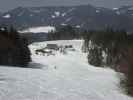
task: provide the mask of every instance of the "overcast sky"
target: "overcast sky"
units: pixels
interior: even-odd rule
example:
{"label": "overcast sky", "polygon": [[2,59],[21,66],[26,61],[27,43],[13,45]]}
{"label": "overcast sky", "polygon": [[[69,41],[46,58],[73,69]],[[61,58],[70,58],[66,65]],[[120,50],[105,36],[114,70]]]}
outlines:
{"label": "overcast sky", "polygon": [[19,6],[47,6],[51,5],[49,6],[56,5],[56,6],[63,5],[74,5],[87,4],[89,3],[96,6],[104,7],[109,8],[118,7],[122,5],[133,5],[133,0],[0,0],[0,11],[7,11],[7,10],[15,8]]}

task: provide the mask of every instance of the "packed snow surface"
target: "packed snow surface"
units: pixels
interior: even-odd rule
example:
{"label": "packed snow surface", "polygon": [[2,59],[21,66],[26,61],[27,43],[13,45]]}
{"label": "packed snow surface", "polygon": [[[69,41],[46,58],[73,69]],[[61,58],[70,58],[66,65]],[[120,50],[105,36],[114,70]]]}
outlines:
{"label": "packed snow surface", "polygon": [[55,31],[55,27],[51,26],[41,26],[39,27],[34,27],[30,28],[20,31],[20,33],[25,33],[29,32],[34,33],[43,33],[41,32],[47,33],[53,31]]}
{"label": "packed snow surface", "polygon": [[[68,41],[70,40],[64,41],[53,41],[47,42],[35,43],[29,46],[31,50],[32,54],[33,61],[29,66],[29,68],[9,67],[0,66],[0,100],[133,100],[133,98],[127,96],[123,93],[120,90],[118,86],[119,82],[119,78],[117,76],[116,72],[110,69],[106,68],[99,68],[91,66],[87,64],[86,55],[86,54],[81,52],[81,48],[83,41],[81,40],[74,40]],[[72,45],[75,49],[75,51],[71,51],[67,50],[67,53],[63,54],[58,51],[55,51],[55,55],[48,56],[38,55],[34,54],[34,50],[41,48],[42,48],[48,43],[54,44],[56,43],[59,45]]]}

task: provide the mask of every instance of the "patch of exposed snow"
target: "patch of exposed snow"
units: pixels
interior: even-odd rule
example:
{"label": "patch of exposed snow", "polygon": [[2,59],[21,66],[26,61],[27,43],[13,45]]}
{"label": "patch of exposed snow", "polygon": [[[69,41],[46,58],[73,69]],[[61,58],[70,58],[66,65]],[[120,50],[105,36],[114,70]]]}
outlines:
{"label": "patch of exposed snow", "polygon": [[51,26],[41,26],[39,27],[34,27],[30,28],[20,31],[20,33],[29,33],[27,32],[34,33],[43,33],[41,32],[47,33],[53,31],[55,31],[55,27]]}
{"label": "patch of exposed snow", "polygon": [[56,18],[56,16],[54,15],[50,16],[53,18]]}
{"label": "patch of exposed snow", "polygon": [[5,31],[5,28],[1,27],[0,29],[1,31]]}
{"label": "patch of exposed snow", "polygon": [[62,13],[62,17],[66,16],[66,13]]}
{"label": "patch of exposed snow", "polygon": [[59,17],[60,16],[60,12],[59,11],[55,11],[54,14],[57,16],[55,17]]}
{"label": "patch of exposed snow", "polygon": [[80,28],[81,26],[80,25],[76,25],[76,28]]}
{"label": "patch of exposed snow", "polygon": [[96,10],[96,13],[100,13],[100,10]]}
{"label": "patch of exposed snow", "polygon": [[67,18],[65,21],[65,23],[71,21],[72,17],[71,18]]}
{"label": "patch of exposed snow", "polygon": [[65,26],[68,24],[63,23],[60,25]]}
{"label": "patch of exposed snow", "polygon": [[113,8],[113,10],[118,10],[120,8]]}
{"label": "patch of exposed snow", "polygon": [[72,8],[68,10],[68,11],[61,14],[62,17],[66,16],[66,15],[76,9],[77,8]]}
{"label": "patch of exposed snow", "polygon": [[7,19],[11,17],[11,15],[9,14],[7,14],[3,16],[3,18],[7,18]]}
{"label": "patch of exposed snow", "polygon": [[77,8],[73,8],[69,9],[67,13],[69,13],[76,9]]}

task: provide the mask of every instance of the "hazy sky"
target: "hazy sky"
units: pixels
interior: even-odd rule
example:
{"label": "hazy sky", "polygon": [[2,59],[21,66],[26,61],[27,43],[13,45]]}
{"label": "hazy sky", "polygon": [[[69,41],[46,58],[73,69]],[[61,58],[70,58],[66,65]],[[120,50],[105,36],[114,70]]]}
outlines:
{"label": "hazy sky", "polygon": [[47,6],[51,5],[50,6],[54,5],[58,6],[59,5],[74,5],[87,4],[89,3],[96,6],[109,7],[107,8],[119,7],[121,5],[133,5],[133,0],[0,0],[0,11],[7,11],[7,10],[15,8],[19,6]]}

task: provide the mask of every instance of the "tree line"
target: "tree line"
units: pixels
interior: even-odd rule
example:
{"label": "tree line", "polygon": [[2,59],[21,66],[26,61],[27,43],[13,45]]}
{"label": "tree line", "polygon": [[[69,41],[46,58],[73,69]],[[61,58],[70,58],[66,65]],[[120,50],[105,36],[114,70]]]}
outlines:
{"label": "tree line", "polygon": [[49,40],[67,40],[76,39],[80,38],[80,33],[77,28],[74,27],[69,25],[65,25],[67,26],[60,26],[56,27],[56,31],[55,31],[48,33],[47,38]]}
{"label": "tree line", "polygon": [[124,82],[124,85],[123,85],[127,93],[133,96],[133,34],[129,34],[124,30],[114,30],[110,28],[107,29],[98,31],[89,31],[84,34],[83,35],[84,41],[84,45],[82,48],[84,52],[88,52],[88,57],[87,55],[88,61],[88,63],[95,66],[100,66],[102,67],[109,66],[117,71],[123,71],[126,77],[124,80],[121,80],[122,85]]}
{"label": "tree line", "polygon": [[0,65],[18,66],[25,67],[26,67],[31,60],[30,53],[30,51],[28,47],[28,40],[24,37],[20,36],[19,31],[18,33],[16,29],[12,27],[8,28],[6,27],[0,26]]}

